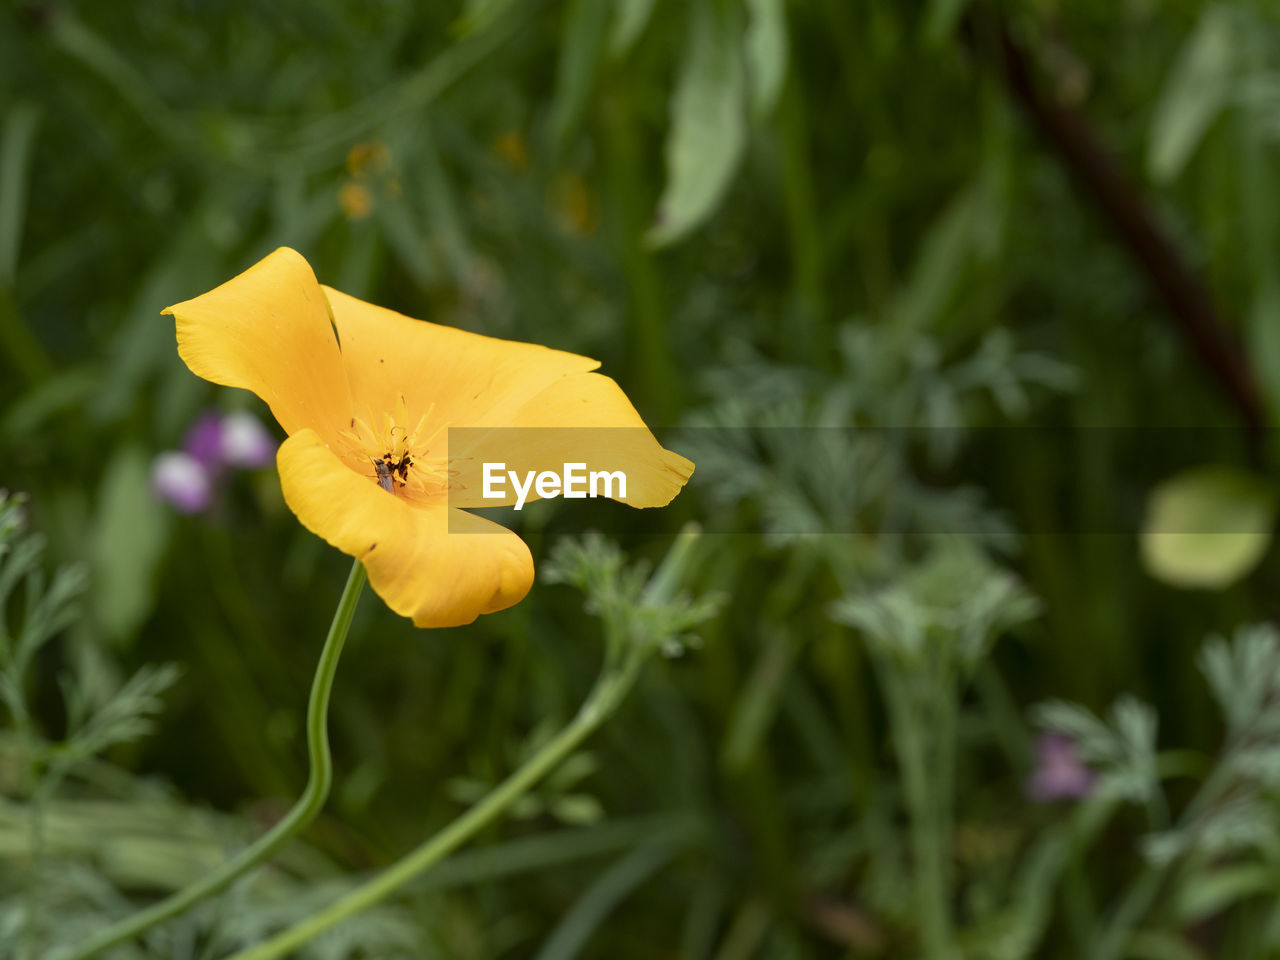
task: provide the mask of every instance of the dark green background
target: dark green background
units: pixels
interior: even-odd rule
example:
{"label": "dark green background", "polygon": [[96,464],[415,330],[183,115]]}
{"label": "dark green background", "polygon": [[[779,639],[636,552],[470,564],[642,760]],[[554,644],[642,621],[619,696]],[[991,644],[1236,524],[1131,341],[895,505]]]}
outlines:
{"label": "dark green background", "polygon": [[[261,3],[10,3],[0,15],[0,485],[26,493],[51,564],[86,563],[92,580],[80,621],[43,652],[28,692],[44,736],[63,736],[59,671],[79,672],[104,697],[141,664],[173,661],[183,671],[149,737],[109,752],[115,787],[72,777],[53,803],[111,798],[137,810],[159,783],[166,809],[227,812],[214,833],[230,848],[281,811],[305,779],[301,718],[309,677],[348,563],[293,521],[271,470],[234,476],[211,514],[180,518],[148,495],[148,467],[208,406],[268,413],[254,398],[198,381],[179,361],[164,306],[208,290],[284,243],[305,254],[322,282],[417,317],[596,356],[654,427],[836,425],[957,427],[955,451],[911,447],[862,503],[842,502],[846,478],[878,469],[855,448],[799,463],[780,440],[711,454],[661,527],[700,517],[743,534],[707,536],[691,592],[723,591],[727,606],[686,656],[653,663],[620,716],[589,746],[594,762],[557,816],[554,787],[525,816],[489,830],[480,846],[539,840],[526,866],[497,854],[470,882],[407,895],[394,908],[420,939],[404,956],[547,957],[914,957],[920,923],[893,718],[864,634],[830,619],[833,600],[901,585],[942,529],[957,529],[1041,600],[1041,613],[985,654],[959,701],[954,828],[935,853],[951,866],[947,902],[965,956],[1086,957],[1117,898],[1141,871],[1141,840],[1157,826],[1126,805],[1033,908],[1017,897],[1026,853],[1073,814],[1070,805],[1034,806],[1021,793],[1033,760],[1029,707],[1049,697],[1101,710],[1131,692],[1159,712],[1159,743],[1172,769],[1203,775],[1223,727],[1195,661],[1204,636],[1275,614],[1275,558],[1230,589],[1182,592],[1148,576],[1127,524],[1165,473],[1128,446],[1129,429],[1189,425],[1200,439],[1171,458],[1270,473],[1280,360],[1274,183],[1280,122],[1274,13],[1266,3],[1053,2],[656,0],[629,43],[619,24],[650,6],[640,2]],[[520,606],[462,629],[420,632],[365,595],[333,698],[336,794],[268,899],[294,919],[312,881],[382,866],[459,811],[470,781],[492,782],[516,764],[529,738],[572,715],[599,661],[599,632],[573,589],[540,583]],[[1270,879],[1190,923],[1164,900],[1144,916],[1148,957],[1271,956],[1278,854],[1262,843],[1219,862],[1257,864]],[[613,866],[621,891],[568,948],[552,931]],[[93,843],[56,854],[141,901],[165,888],[93,857]],[[970,436],[1012,424],[1065,431],[985,458]],[[635,558],[658,558],[670,542],[637,514],[610,531]],[[1036,931],[1022,952],[998,953],[989,930],[1006,909]],[[693,832],[659,868],[627,851],[691,822]],[[6,904],[22,902],[21,856],[0,868]],[[1115,226],[1136,209],[1166,259]],[[10,764],[0,764],[7,809],[19,809],[27,789]],[[369,216],[351,219],[339,199],[353,182],[369,193]],[[359,144],[383,144],[386,157],[353,174],[348,153]],[[692,150],[693,180],[673,186],[669,150]],[[542,516],[523,529],[538,563],[551,551]],[[1191,791],[1182,774],[1165,784],[1175,814]],[[839,542],[768,535],[839,529]],[[1216,346],[1187,335],[1186,323],[1209,323]],[[334,941],[315,956],[363,956]]]}

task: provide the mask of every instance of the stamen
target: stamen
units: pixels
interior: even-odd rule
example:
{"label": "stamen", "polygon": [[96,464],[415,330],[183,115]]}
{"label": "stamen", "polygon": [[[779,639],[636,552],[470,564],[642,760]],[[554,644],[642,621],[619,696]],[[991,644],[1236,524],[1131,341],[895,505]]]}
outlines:
{"label": "stamen", "polygon": [[[449,474],[443,457],[428,457],[429,446],[449,424],[440,422],[429,434],[424,436],[435,410],[434,403],[420,416],[411,431],[407,426],[410,416],[404,394],[399,394],[394,405],[394,413],[382,412],[379,417],[366,407],[362,416],[352,416],[350,430],[341,432],[354,461],[368,464],[373,469],[369,478],[394,495],[402,489],[412,493],[427,494],[439,491],[447,485]],[[369,424],[380,424],[380,431]]]}

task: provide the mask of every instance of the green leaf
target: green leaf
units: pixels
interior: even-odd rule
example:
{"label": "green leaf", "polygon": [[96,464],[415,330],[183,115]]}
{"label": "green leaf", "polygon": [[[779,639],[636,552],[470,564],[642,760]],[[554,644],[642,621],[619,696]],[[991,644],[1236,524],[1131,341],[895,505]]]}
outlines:
{"label": "green leaf", "polygon": [[1260,721],[1280,694],[1280,631],[1271,623],[1241,625],[1237,627],[1230,641],[1221,636],[1208,638],[1196,661],[1224,715],[1229,735],[1238,736],[1249,725]]}
{"label": "green leaf", "polygon": [[1237,865],[1211,869],[1193,877],[1190,882],[1183,884],[1175,907],[1179,921],[1187,925],[1200,923],[1225,910],[1241,900],[1262,895],[1273,897],[1280,892],[1280,879],[1273,868],[1269,865],[1244,863]]}
{"label": "green leaf", "polygon": [[725,768],[735,773],[742,773],[757,755],[763,740],[770,730],[791,672],[796,653],[796,644],[781,630],[781,637],[762,646],[753,669],[737,698],[728,731],[724,739],[722,756]]}
{"label": "green leaf", "polygon": [[1280,418],[1280,285],[1270,277],[1263,277],[1260,288],[1255,296],[1247,317],[1246,328],[1249,353],[1261,383],[1268,408],[1272,415]]}
{"label": "green leaf", "polygon": [[466,0],[461,13],[451,27],[452,34],[459,39],[484,32],[492,27],[508,15],[517,0]]}
{"label": "green leaf", "polygon": [[1223,588],[1239,580],[1257,565],[1270,543],[1276,508],[1275,493],[1256,476],[1229,468],[1207,467],[1185,471],[1164,482],[1151,494],[1141,540],[1141,553],[1146,570],[1154,577],[1174,586],[1210,589]]}
{"label": "green leaf", "polygon": [[967,4],[967,0],[931,0],[925,17],[924,28],[924,36],[927,43],[935,47],[940,45],[952,37],[957,23]]}
{"label": "green leaf", "polygon": [[765,117],[772,111],[785,80],[788,60],[788,36],[784,0],[746,0],[750,18],[745,37],[744,46],[753,112],[757,119]]}
{"label": "green leaf", "polygon": [[438,245],[443,263],[453,274],[453,280],[460,287],[466,284],[475,262],[466,219],[461,215],[457,189],[447,170],[429,127],[424,124],[421,134],[423,141],[418,149],[421,157],[419,173],[422,183],[427,221],[432,225],[431,238]]}
{"label": "green leaf", "polygon": [[1054,895],[1068,855],[1069,839],[1065,831],[1059,828],[1041,836],[1020,860],[1014,880],[1010,887],[1010,899],[1003,909],[980,918],[963,933],[964,955],[1001,960],[1024,960],[1037,954],[1051,918]]}
{"label": "green leaf", "polygon": [[43,381],[11,405],[0,420],[0,434],[8,443],[47,428],[53,418],[82,404],[101,384],[101,375],[98,369],[85,365],[62,370]]}
{"label": "green leaf", "polygon": [[109,463],[102,481],[98,505],[98,520],[92,543],[91,569],[95,607],[103,630],[110,639],[120,641],[128,637],[150,612],[154,597],[154,575],[167,539],[168,515],[152,496],[149,484],[149,460],[139,446],[129,446],[120,450]]}
{"label": "green leaf", "polygon": [[1177,177],[1228,100],[1238,54],[1234,28],[1227,9],[1215,6],[1205,10],[1167,78],[1153,116],[1148,147],[1147,165],[1151,177],[1158,182],[1167,182]]}
{"label": "green leaf", "polygon": [[975,250],[975,226],[988,211],[984,208],[984,195],[975,183],[960,191],[934,220],[918,244],[908,278],[894,298],[891,308],[896,324],[903,329],[920,330],[933,326],[943,316],[964,280]]}
{"label": "green leaf", "polygon": [[1206,960],[1205,956],[1188,942],[1175,933],[1161,930],[1140,930],[1133,934],[1126,948],[1125,956],[1134,960]]}
{"label": "green leaf", "polygon": [[608,0],[573,0],[566,9],[561,36],[555,95],[550,110],[552,140],[556,151],[561,151],[580,120],[593,87],[610,11]]}
{"label": "green leaf", "polygon": [[657,0],[619,0],[615,4],[616,15],[609,43],[610,57],[622,60],[642,34],[650,19]]}
{"label": "green leaf", "polygon": [[178,141],[185,135],[184,125],[159,94],[156,85],[138,70],[134,59],[114,45],[108,37],[91,29],[70,11],[64,9],[51,18],[48,36],[54,47],[75,60],[96,76],[105,88],[113,92],[136,113],[139,118],[166,140]]}
{"label": "green leaf", "polygon": [[537,960],[570,960],[581,955],[593,936],[613,911],[639,887],[668,863],[680,850],[668,837],[659,836],[649,842],[637,847],[618,860],[595,880],[562,918],[537,953]]}
{"label": "green leaf", "polygon": [[666,144],[667,182],[658,208],[656,225],[647,233],[646,240],[653,247],[667,246],[686,236],[710,216],[725,193],[740,160],[745,145],[744,86],[743,70],[735,34],[719,21],[711,4],[701,3],[692,18],[689,50],[672,99],[672,120]]}
{"label": "green leaf", "polygon": [[845,594],[831,609],[832,619],[862,631],[871,646],[914,668],[925,662],[955,664],[968,671],[976,666],[999,634],[1038,615],[1039,604],[1018,579],[989,560],[979,549],[961,538],[940,541],[931,554],[892,584],[878,590]]}
{"label": "green leaf", "polygon": [[1125,955],[1134,960],[1206,960],[1203,954],[1177,934],[1166,931],[1139,931],[1129,938],[1129,946],[1125,948]]}
{"label": "green leaf", "polygon": [[19,103],[9,110],[0,129],[0,286],[11,287],[16,276],[23,222],[27,204],[27,182],[40,109],[29,103]]}
{"label": "green leaf", "polygon": [[19,255],[28,201],[28,183],[40,110],[34,104],[19,102],[6,112],[0,128],[0,356],[8,362],[4,365],[19,373],[31,385],[38,384],[50,374],[50,363],[41,344],[23,317],[14,294],[18,270]]}

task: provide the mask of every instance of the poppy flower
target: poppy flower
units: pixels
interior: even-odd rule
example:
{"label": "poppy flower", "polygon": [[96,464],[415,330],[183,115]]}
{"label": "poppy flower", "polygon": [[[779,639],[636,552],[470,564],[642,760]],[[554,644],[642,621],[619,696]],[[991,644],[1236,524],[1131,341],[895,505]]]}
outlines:
{"label": "poppy flower", "polygon": [[[597,360],[532,344],[501,340],[411,318],[320,285],[303,256],[282,247],[240,275],[209,292],[164,310],[175,318],[179,355],[196,375],[216,383],[250,390],[265,401],[287,435],[276,456],[285,501],[305,527],[364,564],[372,587],[392,609],[422,627],[461,625],[520,601],[532,586],[533,564],[527,545],[512,531],[460,507],[481,505],[477,491],[458,481],[458,463],[497,458],[529,467],[571,459],[627,475],[627,487],[612,497],[637,507],[665,506],[694,471],[692,462],[661,447],[615,381],[594,372]],[[466,450],[449,451],[450,429],[464,429]]]}

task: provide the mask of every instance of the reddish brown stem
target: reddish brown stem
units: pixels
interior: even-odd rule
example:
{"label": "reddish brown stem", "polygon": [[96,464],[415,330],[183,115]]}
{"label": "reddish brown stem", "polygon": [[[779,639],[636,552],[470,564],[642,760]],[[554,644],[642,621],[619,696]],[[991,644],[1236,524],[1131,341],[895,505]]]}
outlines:
{"label": "reddish brown stem", "polygon": [[1001,15],[991,7],[975,4],[964,22],[964,33],[975,53],[996,59],[1008,90],[1124,242],[1141,267],[1192,352],[1217,383],[1256,439],[1266,423],[1266,409],[1254,374],[1235,332],[1220,318],[1206,285],[1189,265],[1143,201],[1139,191],[1080,111],[1054,98],[1039,81],[1033,54],[1016,38]]}

